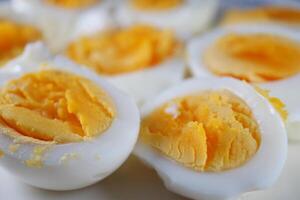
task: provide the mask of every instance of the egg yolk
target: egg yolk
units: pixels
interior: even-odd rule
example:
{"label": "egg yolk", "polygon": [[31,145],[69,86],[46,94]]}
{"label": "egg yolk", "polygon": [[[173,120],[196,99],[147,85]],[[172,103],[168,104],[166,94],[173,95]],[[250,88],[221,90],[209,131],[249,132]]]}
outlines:
{"label": "egg yolk", "polygon": [[61,143],[76,142],[95,137],[105,131],[111,124],[115,115],[114,106],[109,96],[100,88],[92,82],[87,79],[66,72],[53,70],[44,70],[36,73],[27,74],[17,79],[9,81],[2,89],[0,93],[0,126],[1,130],[15,137],[24,136],[27,138],[49,142]]}
{"label": "egg yolk", "polygon": [[157,149],[164,154],[187,167],[191,168],[198,171],[212,171],[216,172],[239,167],[251,158],[258,150],[260,143],[260,133],[258,125],[254,118],[250,109],[242,100],[227,90],[221,90],[219,91],[207,91],[175,99],[168,102],[151,113],[142,120],[141,131],[141,140]]}
{"label": "egg yolk", "polygon": [[251,82],[265,82],[287,78],[300,72],[300,44],[294,41],[284,37],[268,34],[259,33],[255,34],[241,34],[231,33],[233,34],[228,34],[218,39],[214,44],[207,48],[203,58],[205,63],[209,70],[218,75],[225,76],[230,76]]}
{"label": "egg yolk", "polygon": [[135,8],[139,10],[165,10],[175,8],[183,4],[184,2],[184,0],[131,0],[131,5]]}
{"label": "egg yolk", "polygon": [[101,33],[88,37],[84,37],[69,45],[66,51],[67,56],[80,64],[86,65],[101,74],[114,75],[131,72],[151,67],[162,62],[163,61],[174,54],[175,49],[178,44],[172,32],[168,30],[159,30],[153,27],[138,25],[126,29],[109,31],[110,32]]}
{"label": "egg yolk", "polygon": [[88,7],[93,5],[99,2],[101,0],[46,0],[47,2],[48,3],[52,5],[57,6],[64,8],[71,9],[76,9]]}
{"label": "egg yolk", "polygon": [[42,34],[34,27],[28,25],[24,25],[20,24],[10,21],[6,20],[1,20],[0,18],[0,65],[2,65],[11,59],[12,59],[21,54],[24,48],[28,43],[36,41],[42,38]]}
{"label": "egg yolk", "polygon": [[242,10],[231,10],[226,13],[221,23],[224,24],[234,24],[246,22],[255,22],[259,21],[264,22],[273,21],[282,23],[293,24],[299,24],[300,22],[300,10],[295,8],[289,7],[269,6],[265,6],[267,7],[261,7],[252,9]]}

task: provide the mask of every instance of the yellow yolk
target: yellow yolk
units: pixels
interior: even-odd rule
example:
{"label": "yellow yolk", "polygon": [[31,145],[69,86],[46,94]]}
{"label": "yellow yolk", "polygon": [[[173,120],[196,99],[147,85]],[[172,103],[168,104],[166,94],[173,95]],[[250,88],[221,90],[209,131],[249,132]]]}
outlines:
{"label": "yellow yolk", "polygon": [[183,4],[184,2],[184,0],[131,0],[131,5],[135,8],[139,10],[165,10],[175,8]]}
{"label": "yellow yolk", "polygon": [[289,7],[265,6],[267,7],[262,7],[253,9],[241,10],[231,10],[226,13],[221,23],[224,24],[235,24],[249,22],[267,22],[271,21],[290,24],[295,25],[300,23],[300,10],[295,8]]}
{"label": "yellow yolk", "polygon": [[172,32],[168,30],[159,30],[149,26],[144,26],[138,25],[125,29],[96,34],[96,35],[82,38],[69,45],[66,52],[67,56],[80,64],[86,65],[101,74],[113,75],[131,72],[151,67],[163,61],[174,54],[175,49],[178,44]]}
{"label": "yellow yolk", "polygon": [[18,79],[10,81],[2,89],[0,95],[0,129],[15,137],[22,135],[38,140],[60,143],[77,142],[86,139],[96,137],[107,129],[112,123],[114,116],[114,107],[108,95],[100,88],[92,82],[84,78],[61,71],[49,70],[45,70],[39,72],[25,75]]}
{"label": "yellow yolk", "polygon": [[203,58],[205,63],[209,70],[218,75],[225,76],[230,76],[251,82],[265,82],[287,78],[300,72],[300,44],[294,41],[284,37],[268,34],[238,34],[232,33],[224,36],[217,40],[214,44],[207,48]]}
{"label": "yellow yolk", "polygon": [[101,0],[46,0],[47,2],[48,3],[52,5],[57,6],[64,8],[71,9],[76,9],[88,7],[93,5],[100,1]]}
{"label": "yellow yolk", "polygon": [[9,21],[0,19],[0,65],[1,65],[17,56],[22,53],[22,52],[24,48],[28,43],[36,41],[42,38],[40,31],[33,27],[28,25],[24,25]]}
{"label": "yellow yolk", "polygon": [[201,93],[175,99],[165,104],[154,111],[142,120],[141,133],[141,140],[157,149],[172,159],[186,166],[199,171],[220,171],[235,168],[240,166],[250,159],[258,150],[260,143],[260,136],[258,124],[255,120],[249,107],[240,99],[227,90],[219,91],[206,91]]}

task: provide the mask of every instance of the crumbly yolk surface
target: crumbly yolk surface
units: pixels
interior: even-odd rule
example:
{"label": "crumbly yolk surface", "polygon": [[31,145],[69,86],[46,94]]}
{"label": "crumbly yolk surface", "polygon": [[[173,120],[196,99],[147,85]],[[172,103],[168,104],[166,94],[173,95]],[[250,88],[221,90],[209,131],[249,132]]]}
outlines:
{"label": "crumbly yolk surface", "polygon": [[300,44],[294,41],[284,37],[275,35],[258,33],[256,34],[240,34],[232,33],[221,37],[213,44],[207,48],[203,58],[206,65],[213,73],[223,76],[230,76],[251,82],[264,82],[283,79],[296,74],[300,72]]}
{"label": "crumbly yolk surface", "polygon": [[259,21],[264,22],[272,21],[290,24],[299,24],[300,22],[300,10],[295,8],[289,7],[267,6],[265,7],[261,7],[253,9],[241,10],[231,10],[226,13],[222,21],[222,24],[234,24],[246,22],[255,22]]}
{"label": "crumbly yolk surface", "polygon": [[93,5],[101,1],[99,0],[46,0],[46,2],[52,5],[57,6],[64,8],[71,9],[76,9],[88,7]]}
{"label": "crumbly yolk surface", "polygon": [[250,108],[240,99],[227,90],[221,90],[219,91],[208,91],[172,100],[154,111],[142,120],[141,133],[141,140],[157,149],[172,159],[186,166],[199,171],[220,171],[235,168],[240,166],[250,159],[258,150],[260,143],[260,134],[258,125],[252,115]]}
{"label": "crumbly yolk surface", "polygon": [[22,53],[22,52],[24,48],[28,43],[36,41],[42,38],[42,35],[39,30],[32,26],[20,24],[11,21],[5,20],[1,20],[0,18],[0,65],[1,65],[12,59]]}
{"label": "crumbly yolk surface", "polygon": [[175,8],[183,4],[184,2],[184,0],[131,0],[131,5],[135,8],[139,10],[165,10]]}
{"label": "crumbly yolk surface", "polygon": [[157,64],[158,64],[174,54],[175,49],[178,44],[172,32],[168,30],[159,30],[153,27],[140,25],[136,25],[125,29],[109,31],[110,32],[101,33],[88,37],[84,37],[70,44],[66,51],[67,56],[79,63],[87,66],[93,69],[100,74],[114,75],[131,72],[152,67]]}
{"label": "crumbly yolk surface", "polygon": [[76,142],[95,137],[105,131],[111,124],[115,115],[114,106],[109,96],[99,87],[89,80],[63,71],[48,70],[44,70],[39,72],[25,75],[20,78],[8,82],[2,89],[0,95],[0,128],[14,137],[22,136],[26,136],[33,139],[50,142],[61,143]]}

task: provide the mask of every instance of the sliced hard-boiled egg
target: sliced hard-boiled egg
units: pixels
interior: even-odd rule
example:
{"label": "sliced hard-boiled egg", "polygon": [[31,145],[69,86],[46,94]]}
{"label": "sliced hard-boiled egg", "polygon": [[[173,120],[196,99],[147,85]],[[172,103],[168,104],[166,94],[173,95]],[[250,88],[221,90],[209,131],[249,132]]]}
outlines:
{"label": "sliced hard-boiled egg", "polygon": [[218,0],[206,0],[202,1],[192,0],[126,0],[119,2],[118,0],[116,3],[116,9],[115,13],[117,22],[122,26],[126,26],[138,23],[146,23],[155,26],[163,28],[169,28],[174,30],[180,38],[185,39],[189,38],[195,34],[205,30],[212,21],[215,15],[218,8]]}
{"label": "sliced hard-boiled egg", "polygon": [[3,155],[0,160],[0,164],[11,173],[24,182],[37,187],[52,190],[70,190],[85,187],[102,179],[114,172],[127,158],[134,147],[138,136],[139,126],[139,112],[136,105],[132,99],[89,70],[75,65],[71,62],[59,57],[53,58],[44,46],[40,43],[35,43],[27,47],[23,55],[9,63],[4,68],[0,69],[0,149]]}
{"label": "sliced hard-boiled egg", "polygon": [[24,15],[32,17],[42,30],[49,41],[49,44],[47,44],[54,53],[59,52],[70,39],[74,35],[74,31],[75,27],[79,25],[85,27],[92,26],[88,23],[85,23],[85,21],[94,21],[99,27],[104,28],[108,27],[113,25],[113,21],[110,15],[111,9],[111,1],[105,0],[87,0],[83,1],[79,0],[13,0],[12,5],[15,11]]}
{"label": "sliced hard-boiled egg", "polygon": [[286,25],[290,27],[295,27],[300,28],[300,3],[293,1],[279,1],[277,2],[272,2],[272,4],[260,6],[252,8],[236,8],[230,9],[226,11],[221,22],[222,25],[232,25],[250,23],[274,23],[282,25]]}
{"label": "sliced hard-boiled egg", "polygon": [[300,139],[300,103],[299,105],[300,95],[296,87],[300,84],[300,38],[298,32],[290,30],[286,28],[273,25],[243,25],[219,28],[204,36],[196,38],[189,43],[188,48],[188,64],[194,76],[229,76],[244,80],[269,90],[271,95],[280,98],[286,105],[288,113],[288,117],[286,122],[288,131],[291,139]]}
{"label": "sliced hard-boiled egg", "polygon": [[82,33],[80,28],[77,29],[77,37],[67,45],[63,53],[73,61],[92,69],[109,80],[121,89],[132,95],[140,105],[146,99],[151,97],[166,88],[181,81],[184,76],[183,48],[181,42],[170,29],[161,29],[147,25],[135,25],[130,27],[115,28],[105,31],[95,31],[91,31],[85,30]]}
{"label": "sliced hard-boiled egg", "polygon": [[7,2],[1,2],[0,5],[0,66],[4,65],[5,63],[18,56],[22,53],[26,45],[33,42],[43,39],[43,35],[41,31],[35,25],[30,18],[19,15],[14,12],[11,7]]}
{"label": "sliced hard-boiled egg", "polygon": [[190,79],[170,89],[144,104],[141,109],[142,119],[139,140],[135,149],[134,153],[147,164],[155,169],[168,189],[183,196],[195,199],[228,199],[237,197],[242,193],[269,187],[275,182],[280,174],[286,159],[287,147],[287,137],[283,121],[270,102],[248,84],[231,78],[210,78]]}

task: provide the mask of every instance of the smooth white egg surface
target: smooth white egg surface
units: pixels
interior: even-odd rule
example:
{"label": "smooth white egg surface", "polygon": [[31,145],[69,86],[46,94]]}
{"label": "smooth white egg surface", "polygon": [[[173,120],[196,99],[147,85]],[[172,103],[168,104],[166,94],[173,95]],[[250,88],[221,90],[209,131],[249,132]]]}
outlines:
{"label": "smooth white egg surface", "polygon": [[[195,38],[187,46],[188,66],[192,74],[197,77],[219,77],[208,68],[204,60],[204,55],[207,49],[216,41],[220,38],[228,34],[267,34],[284,37],[294,42],[294,44],[300,43],[300,37],[297,31],[280,26],[267,24],[261,25],[246,25],[231,26],[218,28],[203,36]],[[285,103],[288,114],[286,124],[290,140],[300,140],[300,109],[299,111],[300,106],[299,102],[300,98],[297,87],[300,83],[300,73],[296,73],[288,77],[277,80],[267,81],[256,83],[253,84],[269,90],[271,95],[278,97]],[[286,58],[284,52],[278,55],[272,55],[272,50],[266,50],[266,55],[272,57],[273,60],[286,60],[288,63],[288,58]],[[275,48],[274,52],[277,52]]]}
{"label": "smooth white egg surface", "polygon": [[[153,25],[158,27],[165,28],[169,28],[175,31],[180,38],[184,39],[188,39],[195,34],[205,30],[211,23],[215,16],[218,8],[218,0],[206,0],[202,1],[192,0],[187,0],[179,1],[178,5],[171,8],[151,9],[140,9],[136,8],[132,5],[131,0],[125,0],[120,2],[116,0],[116,9],[115,14],[117,22],[122,26],[126,26],[138,23],[144,23]],[[156,4],[158,2],[152,2],[152,4]],[[144,2],[148,1],[141,1]]]}
{"label": "smooth white egg surface", "polygon": [[[35,20],[37,24],[41,27],[47,39],[49,40],[48,45],[52,52],[56,53],[62,50],[62,49],[74,34],[75,26],[87,27],[85,26],[91,27],[90,23],[84,23],[84,22],[86,18],[95,20],[97,18],[96,24],[100,25],[103,29],[103,27],[111,26],[113,22],[111,15],[111,1],[103,0],[100,1],[96,0],[95,1],[91,0],[93,4],[89,5],[85,5],[82,7],[77,7],[73,8],[68,7],[71,1],[65,1],[67,5],[64,6],[59,4],[55,6],[55,2],[59,2],[64,3],[64,1],[38,0],[13,0],[11,3],[14,10],[19,13],[29,16]],[[75,1],[79,4],[86,1]],[[84,21],[80,21],[79,18],[80,18]]]}
{"label": "smooth white egg surface", "polygon": [[[151,167],[155,169],[167,188],[171,191],[189,198],[196,199],[229,199],[238,197],[242,193],[266,188],[271,186],[278,178],[285,163],[287,151],[287,137],[284,125],[279,115],[268,101],[249,85],[240,81],[230,78],[200,78],[188,80],[166,91],[155,98],[149,101],[141,108],[142,124],[143,128],[143,119],[159,107],[175,98],[206,91],[223,90],[228,90],[241,99],[249,106],[259,127],[261,140],[259,148],[252,158],[242,165],[235,168],[217,172],[209,171],[198,171],[183,165],[175,160],[169,158],[152,146],[139,139],[139,140],[134,152],[138,157]],[[181,116],[176,114],[173,109],[164,110],[176,117]],[[158,123],[169,123],[160,121],[152,128],[158,127]],[[180,150],[182,153],[187,151]]]}
{"label": "smooth white egg surface", "polygon": [[109,127],[99,136],[78,142],[63,143],[35,142],[32,140],[20,140],[19,136],[13,137],[2,132],[0,135],[0,143],[1,155],[0,164],[8,171],[22,181],[30,185],[41,188],[52,190],[71,190],[81,188],[90,185],[103,179],[115,171],[127,158],[133,149],[137,139],[139,127],[139,112],[136,105],[132,99],[114,87],[105,80],[89,70],[78,66],[64,58],[60,57],[52,57],[47,49],[40,43],[35,43],[28,46],[23,54],[19,57],[0,69],[0,83],[2,87],[9,81],[16,79],[26,74],[31,73],[40,72],[44,70],[56,70],[76,75],[88,79],[104,90],[111,98],[115,108],[115,116]]}

